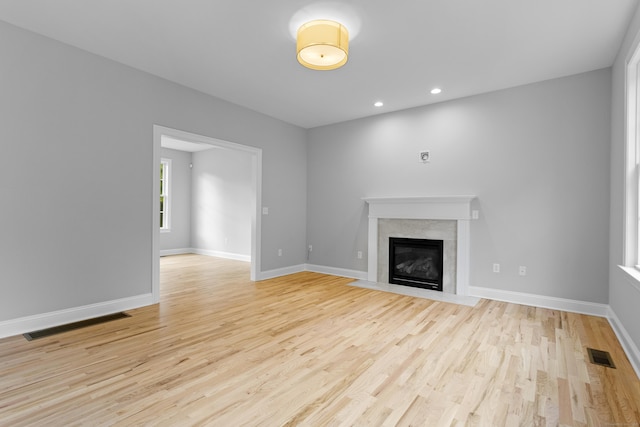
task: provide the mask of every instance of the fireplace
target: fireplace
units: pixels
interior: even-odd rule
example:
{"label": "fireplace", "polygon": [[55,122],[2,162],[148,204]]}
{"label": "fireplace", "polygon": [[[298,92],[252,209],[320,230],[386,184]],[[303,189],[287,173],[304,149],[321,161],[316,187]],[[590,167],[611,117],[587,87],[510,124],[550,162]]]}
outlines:
{"label": "fireplace", "polygon": [[367,281],[377,283],[385,283],[389,277],[388,268],[388,238],[397,237],[435,239],[443,240],[443,262],[444,266],[442,292],[464,296],[468,295],[469,277],[470,224],[472,219],[471,203],[475,196],[427,196],[425,197],[368,197],[364,199],[369,205],[368,240],[368,260]]}
{"label": "fireplace", "polygon": [[439,240],[408,238],[389,237],[389,283],[441,291],[443,290],[443,241]]}

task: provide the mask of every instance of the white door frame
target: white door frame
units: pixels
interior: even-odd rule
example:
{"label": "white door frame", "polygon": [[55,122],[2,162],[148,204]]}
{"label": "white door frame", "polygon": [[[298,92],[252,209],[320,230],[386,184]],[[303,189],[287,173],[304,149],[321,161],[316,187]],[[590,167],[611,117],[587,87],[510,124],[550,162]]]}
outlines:
{"label": "white door frame", "polygon": [[162,135],[183,141],[208,144],[219,147],[249,153],[252,157],[252,185],[254,192],[251,220],[251,257],[250,280],[255,281],[260,270],[261,250],[261,217],[260,213],[262,185],[262,149],[204,136],[166,127],[153,125],[153,182],[152,217],[152,294],[154,303],[158,303],[160,299],[159,266],[160,253],[159,248],[159,238],[160,230],[158,208],[160,202],[159,197],[159,171],[161,144]]}

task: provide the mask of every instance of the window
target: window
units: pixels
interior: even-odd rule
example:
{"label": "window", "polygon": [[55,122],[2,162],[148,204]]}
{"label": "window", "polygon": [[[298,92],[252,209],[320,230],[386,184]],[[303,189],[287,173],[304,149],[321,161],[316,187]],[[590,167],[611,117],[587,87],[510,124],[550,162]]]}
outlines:
{"label": "window", "polygon": [[625,110],[625,141],[624,212],[625,216],[624,231],[624,266],[629,267],[636,267],[636,271],[640,269],[640,131],[640,92],[640,38],[636,40],[626,63],[625,88],[626,101]]}
{"label": "window", "polygon": [[624,157],[623,230],[623,258],[621,268],[630,278],[629,282],[640,290],[640,32],[633,43],[626,58],[624,88],[625,93],[624,114]]}
{"label": "window", "polygon": [[171,159],[161,159],[160,168],[160,219],[160,229],[163,231],[170,231],[170,179]]}
{"label": "window", "polygon": [[625,181],[625,214],[626,218],[625,229],[625,250],[624,261],[626,266],[638,265],[638,236],[639,224],[638,205],[640,201],[639,193],[640,193],[638,165],[637,123],[638,125],[637,112],[638,61],[638,49],[627,62],[625,87],[626,95],[626,108],[625,115],[626,120]]}

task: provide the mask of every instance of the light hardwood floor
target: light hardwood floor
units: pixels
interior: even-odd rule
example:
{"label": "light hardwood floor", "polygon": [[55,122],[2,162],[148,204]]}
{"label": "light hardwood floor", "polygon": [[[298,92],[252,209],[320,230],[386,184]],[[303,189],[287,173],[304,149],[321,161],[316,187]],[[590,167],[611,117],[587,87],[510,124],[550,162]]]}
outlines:
{"label": "light hardwood floor", "polygon": [[[349,279],[307,272],[256,283],[249,281],[249,264],[195,255],[181,255],[161,259],[162,303],[128,312],[132,317],[29,342],[20,336],[0,340],[0,424],[13,426],[130,425],[160,425],[279,426],[283,425],[546,426],[640,426],[640,384],[606,319],[557,311],[483,300],[475,308],[348,286]],[[585,347],[610,351],[618,369],[606,368],[589,363]]]}

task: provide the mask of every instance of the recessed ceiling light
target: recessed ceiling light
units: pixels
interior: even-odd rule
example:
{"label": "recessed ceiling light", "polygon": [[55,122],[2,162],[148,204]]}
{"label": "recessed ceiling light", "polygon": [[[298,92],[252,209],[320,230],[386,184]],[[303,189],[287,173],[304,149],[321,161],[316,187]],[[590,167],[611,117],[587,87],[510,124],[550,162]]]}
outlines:
{"label": "recessed ceiling light", "polygon": [[438,94],[442,92],[443,91],[439,88],[434,88],[429,92],[432,94]]}
{"label": "recessed ceiling light", "polygon": [[384,105],[382,101],[378,101],[374,103],[374,106],[377,107],[382,107]]}

